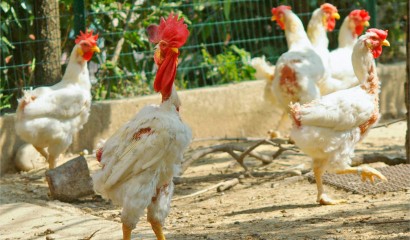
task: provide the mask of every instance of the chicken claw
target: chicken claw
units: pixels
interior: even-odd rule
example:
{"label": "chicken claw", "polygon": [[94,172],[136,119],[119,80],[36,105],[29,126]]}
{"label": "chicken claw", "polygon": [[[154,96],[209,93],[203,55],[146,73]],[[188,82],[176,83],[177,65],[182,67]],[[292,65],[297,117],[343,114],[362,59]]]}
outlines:
{"label": "chicken claw", "polygon": [[375,179],[374,177],[376,177],[382,180],[383,181],[387,181],[387,178],[382,174],[378,171],[368,166],[362,166],[357,168],[358,173],[361,175],[361,178],[363,182],[367,180],[368,178],[371,183],[374,183]]}
{"label": "chicken claw", "polygon": [[343,203],[345,203],[348,201],[344,199],[334,200],[329,197],[325,194],[324,193],[319,196],[318,197],[317,202],[322,205],[335,205]]}

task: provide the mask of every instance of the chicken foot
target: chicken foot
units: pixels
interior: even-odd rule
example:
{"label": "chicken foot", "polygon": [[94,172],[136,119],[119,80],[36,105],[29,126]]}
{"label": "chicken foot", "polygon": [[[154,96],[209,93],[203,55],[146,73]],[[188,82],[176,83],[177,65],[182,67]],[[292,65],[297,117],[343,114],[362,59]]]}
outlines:
{"label": "chicken foot", "polygon": [[347,202],[345,199],[335,200],[327,196],[324,191],[323,183],[322,179],[323,171],[322,167],[318,166],[313,169],[317,187],[318,191],[317,198],[317,202],[322,205],[334,205]]}
{"label": "chicken foot", "polygon": [[337,174],[348,174],[357,173],[362,176],[361,177],[362,181],[366,181],[368,178],[371,183],[374,183],[376,177],[382,180],[383,181],[387,181],[387,179],[385,176],[375,169],[372,168],[368,166],[361,166],[359,167],[352,167],[345,169],[336,171]]}
{"label": "chicken foot", "polygon": [[269,136],[271,139],[276,138],[280,138],[281,136],[281,132],[286,128],[286,124],[289,120],[288,112],[284,111],[286,112],[283,112],[278,124],[276,128],[276,130],[269,130],[268,132]]}

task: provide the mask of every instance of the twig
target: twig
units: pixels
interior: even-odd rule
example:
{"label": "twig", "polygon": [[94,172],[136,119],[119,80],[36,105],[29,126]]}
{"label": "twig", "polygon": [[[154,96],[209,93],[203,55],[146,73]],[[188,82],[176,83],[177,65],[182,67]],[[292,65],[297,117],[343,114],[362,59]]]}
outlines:
{"label": "twig", "polygon": [[[218,137],[214,138],[198,138],[193,140],[193,142],[210,141],[235,141],[240,142],[238,141],[245,142],[258,142],[263,140],[267,140],[266,138],[256,137],[227,137],[221,138]],[[281,138],[275,138],[273,139],[268,139],[269,141],[274,142],[278,144],[287,144],[289,143],[289,139]]]}
{"label": "twig", "polygon": [[406,118],[400,118],[402,119],[398,119],[394,120],[384,123],[377,124],[377,125],[371,128],[375,129],[373,128],[388,127],[390,125],[406,120]]}
{"label": "twig", "polygon": [[[205,139],[198,139],[204,141],[214,140],[215,141],[240,141],[257,142],[249,147],[240,146],[233,144],[226,144],[216,145],[197,150],[194,154],[187,159],[182,163],[182,173],[195,161],[199,159],[208,154],[218,152],[226,152],[232,157],[243,167],[246,172],[248,172],[248,167],[244,164],[244,160],[246,156],[250,156],[261,161],[265,165],[270,163],[285,151],[291,150],[292,151],[296,151],[295,147],[288,148],[282,147],[281,144],[288,144],[288,139],[282,139],[278,138],[272,139],[250,138],[209,138]],[[271,157],[263,154],[252,152],[257,147],[264,144],[271,145],[280,149]],[[236,152],[240,152],[239,156]]]}
{"label": "twig", "polygon": [[182,199],[193,197],[199,195],[208,191],[219,187],[222,186],[228,182],[229,182],[233,179],[221,182],[220,182],[216,184],[201,190],[188,195],[183,196],[175,198],[174,197],[173,201],[183,200]]}
{"label": "twig", "polygon": [[82,240],[91,240],[91,239],[95,234],[101,230],[100,228],[99,230],[97,230],[94,232],[89,236],[81,239]]}
{"label": "twig", "polygon": [[116,64],[118,60],[120,54],[122,50],[122,49],[125,39],[124,37],[126,32],[127,32],[128,28],[131,18],[134,8],[136,0],[133,0],[131,4],[131,7],[127,13],[126,20],[124,25],[123,32],[121,39],[119,40],[117,44],[113,55],[111,61],[114,64]]}
{"label": "twig", "polygon": [[352,161],[352,166],[357,166],[362,164],[378,162],[382,162],[388,165],[395,165],[402,164],[406,163],[406,159],[402,158],[396,157],[395,158],[378,154],[366,154],[361,158],[353,158]]}

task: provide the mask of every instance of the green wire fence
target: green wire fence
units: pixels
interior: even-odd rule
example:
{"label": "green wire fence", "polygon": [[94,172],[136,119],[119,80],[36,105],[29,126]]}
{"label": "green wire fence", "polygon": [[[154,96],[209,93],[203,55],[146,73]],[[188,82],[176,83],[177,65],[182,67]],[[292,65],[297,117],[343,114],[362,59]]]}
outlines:
{"label": "green wire fence", "polygon": [[[171,12],[178,13],[186,19],[190,32],[190,36],[186,45],[181,48],[180,61],[176,83],[179,88],[194,88],[247,80],[252,80],[254,71],[249,64],[251,57],[266,55],[267,60],[274,64],[280,55],[287,50],[284,34],[271,20],[271,8],[283,4],[290,5],[306,26],[313,11],[326,1],[319,0],[196,0],[182,0],[173,2],[156,0],[125,0],[121,1],[105,0],[95,1],[73,0],[29,0],[17,1],[7,0],[1,2],[0,69],[0,112],[13,112],[17,99],[23,90],[56,83],[63,72],[77,33],[85,28],[92,29],[99,34],[98,44],[102,50],[101,54],[96,54],[89,65],[93,87],[93,99],[98,100],[132,97],[152,93],[152,83],[155,72],[153,57],[154,46],[148,42],[145,29],[150,24],[159,22],[160,16],[167,16]],[[367,9],[371,16],[371,26],[389,29],[389,40],[393,46],[383,54],[383,62],[405,60],[405,53],[401,49],[405,44],[406,5],[408,0],[385,1],[367,0],[346,1],[328,1],[337,6],[342,19],[352,10],[358,8]],[[330,48],[336,48],[338,29],[343,20],[339,20],[335,31],[329,34]],[[52,15],[39,16],[39,2],[51,7]],[[59,28],[55,29],[55,20],[59,20]],[[51,46],[56,46],[50,51],[45,51]]]}

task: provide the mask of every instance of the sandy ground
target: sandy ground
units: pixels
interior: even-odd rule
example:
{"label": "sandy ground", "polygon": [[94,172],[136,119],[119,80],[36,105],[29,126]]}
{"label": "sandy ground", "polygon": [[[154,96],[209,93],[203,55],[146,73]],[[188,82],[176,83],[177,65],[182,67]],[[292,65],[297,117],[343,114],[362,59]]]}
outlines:
{"label": "sandy ground", "polygon": [[[193,163],[182,176],[182,183],[176,185],[171,214],[166,220],[165,233],[168,239],[200,239],[211,240],[234,239],[254,240],[271,239],[410,239],[410,190],[383,193],[375,195],[358,195],[328,186],[324,186],[331,197],[348,199],[348,203],[334,206],[319,206],[316,202],[316,186],[302,176],[291,176],[283,172],[297,169],[306,172],[310,167],[310,159],[301,153],[286,152],[272,164],[262,166],[260,162],[249,158],[245,160],[246,164],[260,174],[252,178],[242,176],[243,169],[231,158],[226,154],[211,154]],[[10,174],[0,179],[0,220],[0,239],[121,239],[120,209],[97,196],[89,197],[73,203],[64,203],[47,199],[48,188],[44,177],[45,167],[28,173]],[[367,138],[357,146],[356,155],[360,155],[374,152],[390,156],[404,157],[404,142],[406,125],[403,121],[389,126],[372,130]],[[240,183],[232,188],[220,193],[213,189],[194,197],[180,198],[232,178],[240,178]],[[156,239],[148,223],[143,217],[133,232],[133,239]],[[90,168],[93,172],[99,167],[91,154],[87,159]],[[256,149],[262,153],[270,153],[277,149],[267,146]]]}

